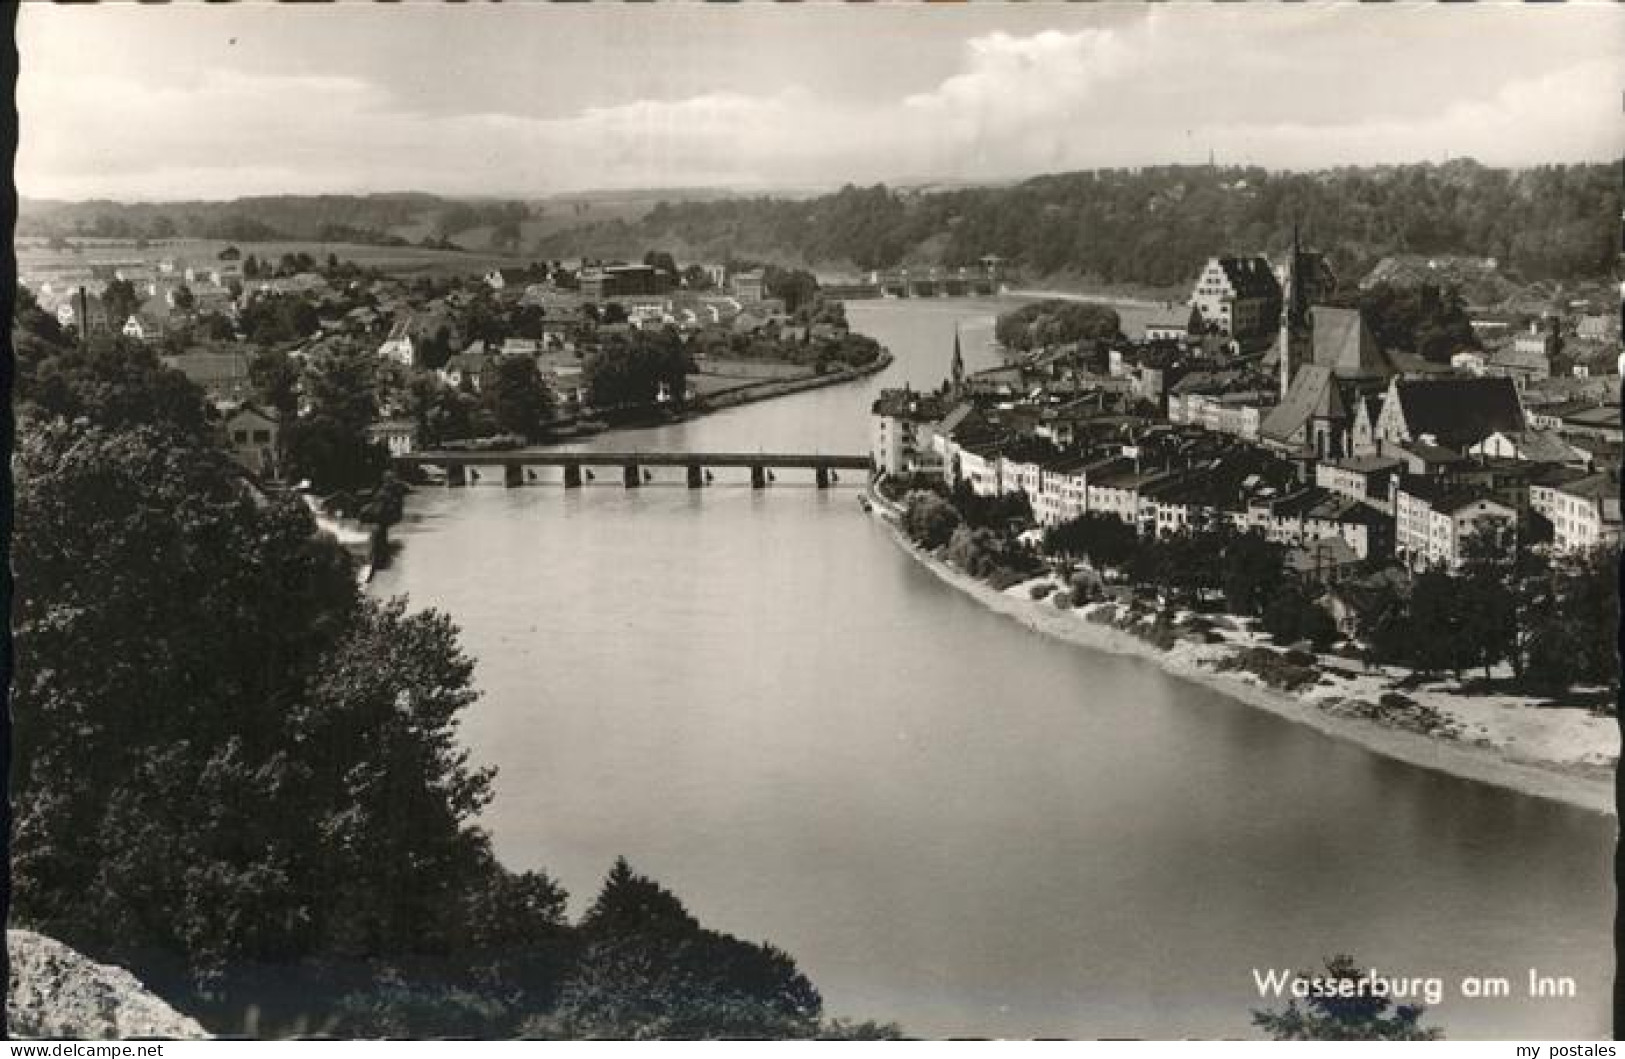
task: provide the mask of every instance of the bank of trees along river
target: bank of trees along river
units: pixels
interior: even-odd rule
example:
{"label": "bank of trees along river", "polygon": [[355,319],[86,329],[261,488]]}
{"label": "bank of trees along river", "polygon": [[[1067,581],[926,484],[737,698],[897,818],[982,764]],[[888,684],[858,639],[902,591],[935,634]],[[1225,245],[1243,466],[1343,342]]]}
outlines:
{"label": "bank of trees along river", "polygon": [[704,929],[672,894],[618,861],[586,914],[571,922],[563,888],[544,871],[511,871],[498,862],[478,818],[494,781],[457,743],[458,720],[476,699],[472,664],[449,617],[360,594],[349,558],[316,527],[299,498],[252,486],[216,444],[203,395],[139,346],[113,341],[84,350],[66,344],[50,319],[25,300],[12,334],[18,357],[19,446],[16,460],[14,756],[13,921],[59,938],[97,959],[126,965],[218,1030],[241,1031],[252,1008],[261,1032],[422,1035],[793,1036],[887,1031],[826,1025],[820,995],[787,954]]}

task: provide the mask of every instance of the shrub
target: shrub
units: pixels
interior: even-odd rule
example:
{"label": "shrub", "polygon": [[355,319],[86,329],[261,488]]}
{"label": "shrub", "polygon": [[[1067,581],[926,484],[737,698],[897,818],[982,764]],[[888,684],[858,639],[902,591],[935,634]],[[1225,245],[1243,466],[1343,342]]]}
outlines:
{"label": "shrub", "polygon": [[1029,590],[1031,598],[1036,601],[1045,599],[1056,589],[1056,585],[1052,582],[1046,581],[1033,585]]}
{"label": "shrub", "polygon": [[1254,647],[1236,652],[1218,662],[1215,667],[1219,671],[1244,671],[1256,675],[1269,686],[1288,691],[1296,691],[1314,684],[1319,678],[1319,673],[1314,668],[1294,665],[1281,654],[1268,648]]}

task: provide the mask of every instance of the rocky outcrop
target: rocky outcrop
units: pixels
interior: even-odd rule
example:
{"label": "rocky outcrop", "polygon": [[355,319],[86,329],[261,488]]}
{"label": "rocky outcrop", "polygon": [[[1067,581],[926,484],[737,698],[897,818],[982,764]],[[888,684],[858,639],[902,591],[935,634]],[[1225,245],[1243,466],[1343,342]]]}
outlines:
{"label": "rocky outcrop", "polygon": [[10,965],[7,1012],[12,1037],[100,1039],[138,1037],[197,1039],[209,1036],[195,1020],[179,1013],[148,990],[126,969],[99,964],[53,939],[23,929],[7,931]]}

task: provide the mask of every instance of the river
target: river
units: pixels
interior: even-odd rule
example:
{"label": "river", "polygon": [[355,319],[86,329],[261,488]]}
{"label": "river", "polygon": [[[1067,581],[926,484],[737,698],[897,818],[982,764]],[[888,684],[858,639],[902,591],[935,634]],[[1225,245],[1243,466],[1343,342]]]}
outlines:
{"label": "river", "polygon": [[[896,1020],[914,1035],[995,1037],[1249,1035],[1248,1008],[1260,1006],[1252,969],[1312,967],[1338,951],[1389,974],[1440,976],[1447,996],[1428,1016],[1452,1037],[1601,1037],[1608,1033],[1613,820],[1395,763],[1171,677],[1144,660],[1099,654],[1051,641],[975,604],[908,558],[858,506],[854,481],[818,492],[806,472],[782,472],[773,488],[754,493],[739,472],[720,472],[712,489],[689,491],[674,468],[643,490],[623,490],[614,474],[569,493],[553,484],[507,491],[493,475],[465,490],[421,490],[410,501],[401,557],[373,586],[449,612],[460,625],[485,697],[468,712],[462,734],[476,761],[500,769],[487,823],[506,864],[544,868],[566,885],[579,912],[617,855],[674,890],[707,926],[785,948],[822,990],[829,1015]],[[989,365],[994,300],[850,303],[851,324],[890,346],[896,362],[876,378],[731,410],[685,424],[594,439],[603,448],[866,451],[869,401],[881,386],[933,386],[946,374],[956,325],[971,369]],[[1512,980],[1511,1000],[1461,999],[1460,978],[1500,975]],[[1529,969],[1576,980],[1575,999],[1528,999]]]}

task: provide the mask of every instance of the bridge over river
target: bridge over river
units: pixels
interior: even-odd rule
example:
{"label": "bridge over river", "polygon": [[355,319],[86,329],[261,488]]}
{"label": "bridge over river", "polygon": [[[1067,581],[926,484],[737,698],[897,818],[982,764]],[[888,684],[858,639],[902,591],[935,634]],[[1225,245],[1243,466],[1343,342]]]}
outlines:
{"label": "bridge over river", "polygon": [[447,486],[466,486],[472,468],[500,469],[507,487],[523,485],[529,472],[542,467],[562,467],[565,488],[580,488],[593,467],[619,467],[624,486],[635,489],[649,479],[648,467],[685,467],[688,487],[699,488],[709,482],[711,469],[749,468],[752,488],[766,488],[776,469],[811,469],[818,488],[826,488],[838,481],[838,470],[869,472],[872,463],[867,455],[779,452],[775,453],[638,451],[630,452],[537,450],[525,449],[496,451],[430,450],[394,456],[395,466],[420,470],[432,468],[443,472]]}

